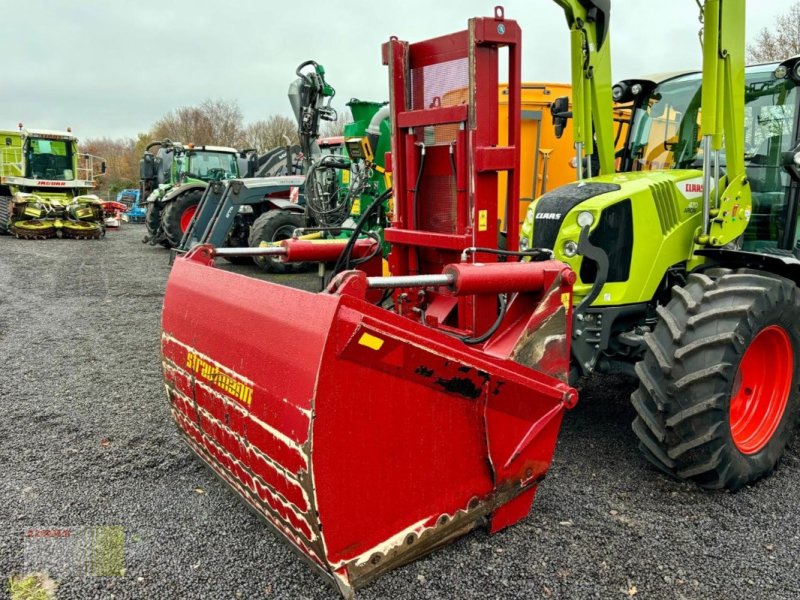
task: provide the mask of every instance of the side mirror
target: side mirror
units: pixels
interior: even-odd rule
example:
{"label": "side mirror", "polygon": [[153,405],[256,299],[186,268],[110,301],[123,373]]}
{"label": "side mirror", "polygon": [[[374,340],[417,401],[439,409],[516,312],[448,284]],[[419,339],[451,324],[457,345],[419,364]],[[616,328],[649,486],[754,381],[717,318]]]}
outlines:
{"label": "side mirror", "polygon": [[572,117],[572,113],[569,110],[569,99],[565,95],[554,100],[550,107],[556,138],[560,139],[563,135],[568,119]]}
{"label": "side mirror", "polygon": [[106,161],[102,161],[101,164],[101,173],[104,174],[107,172],[107,163]]}

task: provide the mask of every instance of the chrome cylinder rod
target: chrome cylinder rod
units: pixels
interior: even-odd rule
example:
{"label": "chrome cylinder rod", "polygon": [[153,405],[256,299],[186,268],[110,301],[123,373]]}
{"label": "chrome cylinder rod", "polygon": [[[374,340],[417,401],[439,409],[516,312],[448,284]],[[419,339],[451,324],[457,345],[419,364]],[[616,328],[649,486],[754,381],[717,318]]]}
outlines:
{"label": "chrome cylinder rod", "polygon": [[386,289],[406,287],[445,286],[451,286],[455,281],[455,276],[446,274],[432,275],[416,275],[398,276],[376,277],[367,277],[367,283],[369,288],[378,289]]}
{"label": "chrome cylinder rod", "polygon": [[703,167],[702,225],[702,230],[703,234],[709,234],[710,212],[710,185],[711,181],[712,139],[710,135],[703,136],[702,144],[703,148]]}
{"label": "chrome cylinder rod", "polygon": [[216,248],[212,251],[214,256],[258,256],[281,255],[287,254],[287,248],[280,246],[270,246],[266,247],[236,247]]}

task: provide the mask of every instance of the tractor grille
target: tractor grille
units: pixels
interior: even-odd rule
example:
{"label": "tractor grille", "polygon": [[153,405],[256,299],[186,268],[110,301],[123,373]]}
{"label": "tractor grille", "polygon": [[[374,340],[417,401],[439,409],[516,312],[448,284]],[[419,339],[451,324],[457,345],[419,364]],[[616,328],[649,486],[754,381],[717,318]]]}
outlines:
{"label": "tractor grille", "polygon": [[[626,282],[629,278],[632,258],[633,240],[633,221],[631,199],[626,199],[610,206],[603,210],[598,224],[589,236],[590,243],[604,251],[608,257],[609,267],[606,282]],[[584,259],[581,264],[580,277],[584,283],[594,283],[597,278],[597,264],[590,260]]]}
{"label": "tractor grille", "polygon": [[679,225],[680,217],[678,209],[678,203],[677,192],[674,185],[669,182],[659,182],[651,185],[650,188],[652,192],[654,201],[663,235],[666,235]]}

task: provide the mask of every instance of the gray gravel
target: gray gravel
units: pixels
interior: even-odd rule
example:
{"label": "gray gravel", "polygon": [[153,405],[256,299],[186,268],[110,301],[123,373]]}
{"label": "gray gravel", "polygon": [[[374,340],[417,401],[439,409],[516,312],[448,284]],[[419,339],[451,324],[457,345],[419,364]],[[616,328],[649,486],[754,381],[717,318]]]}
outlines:
{"label": "gray gravel", "polygon": [[[0,403],[0,466],[0,577],[25,572],[25,533],[29,528],[122,525],[126,532],[126,572],[124,577],[92,577],[75,573],[58,575],[58,598],[335,598],[336,594],[268,530],[194,458],[180,440],[169,417],[161,379],[158,350],[160,307],[168,271],[166,250],[140,245],[141,227],[129,225],[97,242],[57,240],[35,243],[0,237]],[[550,475],[541,487],[531,515],[523,523],[490,538],[482,530],[382,578],[358,594],[360,598],[778,598],[799,598],[798,563],[800,559],[800,465],[796,442],[773,477],[737,494],[709,493],[659,475],[638,456],[630,426],[634,411],[627,405],[628,383],[602,378],[585,389],[579,407],[568,414]],[[309,277],[291,277],[292,284],[314,285]]]}

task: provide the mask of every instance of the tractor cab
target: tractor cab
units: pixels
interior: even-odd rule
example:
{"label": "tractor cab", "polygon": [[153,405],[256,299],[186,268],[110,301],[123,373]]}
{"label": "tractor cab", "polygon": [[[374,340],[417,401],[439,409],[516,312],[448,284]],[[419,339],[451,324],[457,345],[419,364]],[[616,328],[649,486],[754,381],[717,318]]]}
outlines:
{"label": "tractor cab", "polygon": [[[753,205],[749,223],[741,241],[741,249],[753,251],[772,249],[793,250],[798,241],[797,220],[797,188],[794,170],[793,151],[800,141],[797,126],[800,78],[796,73],[800,68],[800,56],[781,63],[762,64],[748,67],[745,73],[745,165],[752,192]],[[666,77],[657,83],[651,80],[630,80],[617,83],[613,89],[616,102],[631,104],[632,121],[622,155],[621,170],[625,172],[670,169],[701,169],[703,161],[699,124],[701,115],[701,73],[693,72]],[[720,154],[720,167],[723,176],[726,164],[724,148]],[[700,191],[699,183],[695,193]]]}
{"label": "tractor cab", "polygon": [[212,146],[205,146],[194,148],[190,146],[186,153],[175,158],[179,177],[183,177],[201,180],[206,182],[240,177],[238,157],[238,151],[232,148]]}
{"label": "tractor cab", "polygon": [[39,179],[55,181],[71,181],[75,179],[75,172],[73,168],[73,142],[69,139],[55,139],[51,137],[31,136],[26,138],[24,150],[26,159],[25,164],[25,177],[32,179]]}

